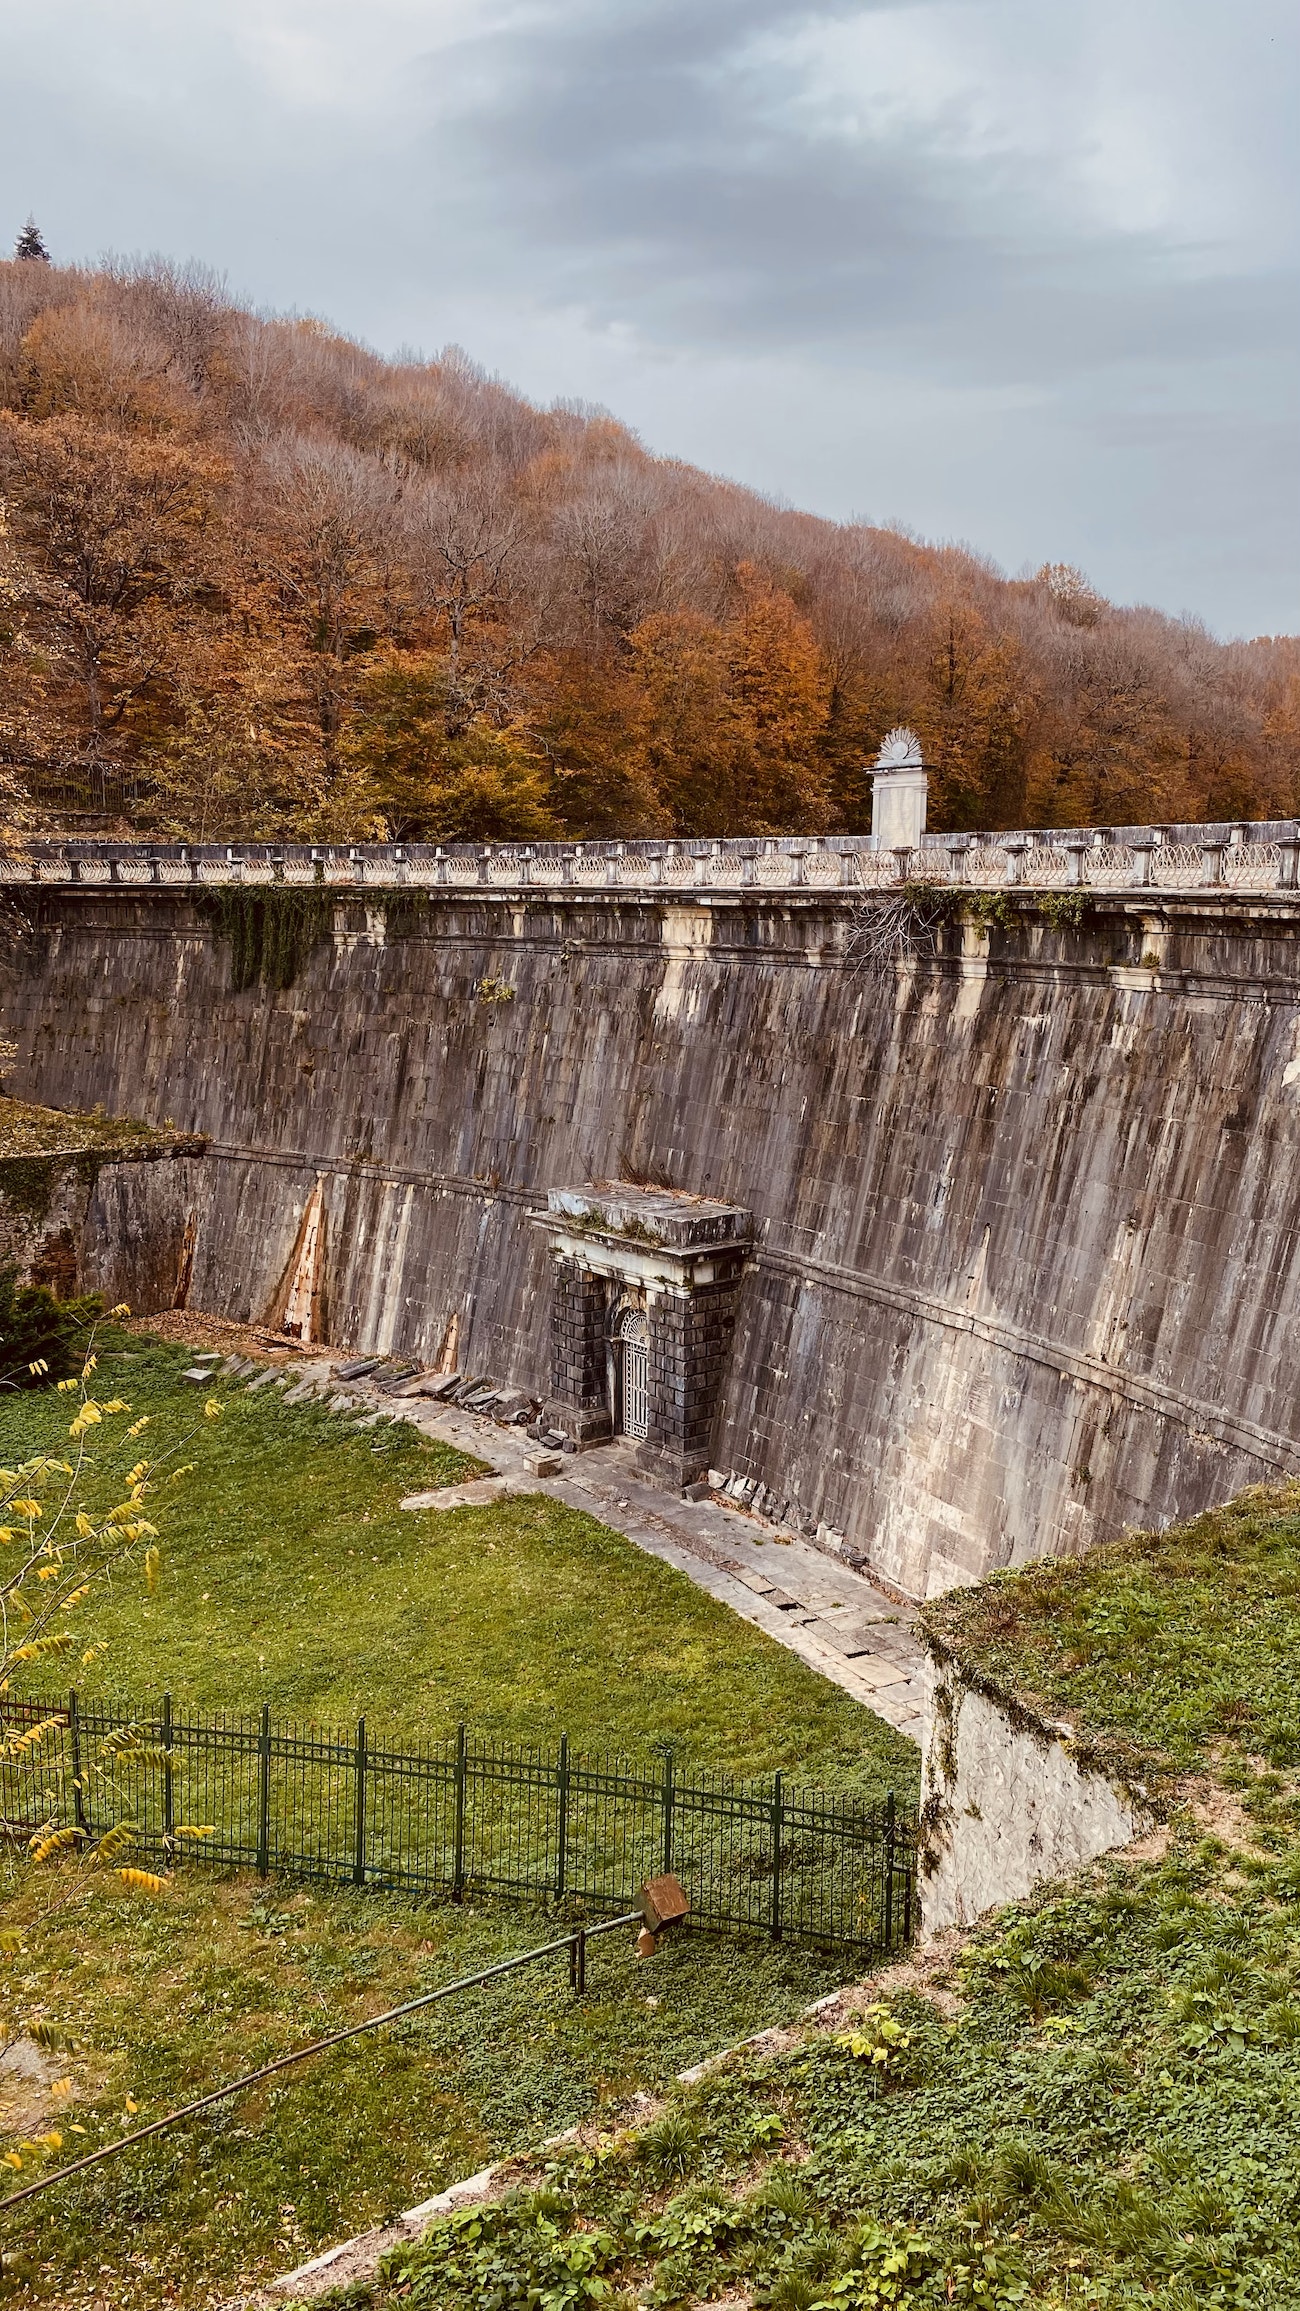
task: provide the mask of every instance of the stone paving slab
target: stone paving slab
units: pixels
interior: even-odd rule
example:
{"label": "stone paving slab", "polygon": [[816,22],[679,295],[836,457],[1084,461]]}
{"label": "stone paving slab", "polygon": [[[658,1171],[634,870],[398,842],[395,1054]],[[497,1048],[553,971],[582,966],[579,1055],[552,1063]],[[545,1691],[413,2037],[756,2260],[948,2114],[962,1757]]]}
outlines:
{"label": "stone paving slab", "polygon": [[485,1505],[528,1488],[512,1477],[494,1476],[488,1478],[472,1480],[460,1485],[438,1488],[404,1497],[399,1504],[403,1510],[444,1512],[463,1507]]}

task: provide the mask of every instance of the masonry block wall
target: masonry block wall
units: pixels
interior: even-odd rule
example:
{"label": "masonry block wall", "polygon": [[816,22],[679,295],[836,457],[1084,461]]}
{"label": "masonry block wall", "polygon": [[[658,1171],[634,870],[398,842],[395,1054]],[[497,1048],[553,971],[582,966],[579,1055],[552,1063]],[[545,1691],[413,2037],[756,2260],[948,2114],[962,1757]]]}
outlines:
{"label": "masonry block wall", "polygon": [[649,1425],[644,1458],[661,1463],[676,1482],[684,1485],[702,1477],[710,1464],[734,1326],[740,1279],[739,1272],[729,1280],[695,1287],[688,1293],[656,1296],[649,1302]]}
{"label": "masonry block wall", "polygon": [[608,1289],[605,1279],[588,1273],[572,1259],[555,1257],[552,1268],[552,1414],[576,1440],[589,1443],[609,1432],[611,1424],[607,1398],[606,1320]]}
{"label": "masonry block wall", "polygon": [[[204,1159],[106,1172],[95,1190],[97,1260],[83,1280],[142,1309],[169,1304],[180,1244],[194,1218],[192,1307],[262,1320],[319,1177],[326,1181],[327,1301],[334,1343],[436,1359],[454,1318],[463,1366],[540,1394],[552,1362],[552,1259],[542,1227],[549,1189],[574,1181],[650,1178],[743,1206],[755,1223],[712,1449],[719,1465],[762,1482],[807,1525],[833,1527],[886,1578],[914,1594],[1194,1512],[1248,1484],[1300,1473],[1300,895],[1093,893],[1078,924],[1011,893],[996,922],[947,921],[884,982],[852,967],[850,898],[811,892],[432,894],[421,908],[347,896],[291,988],[232,988],[229,942],[182,889],[47,887],[24,891],[28,928],[0,962],[5,1028],[20,1048],[8,1077],[17,1096],[209,1134]],[[141,1280],[139,1245],[166,1240],[167,1258]],[[484,979],[508,983],[515,1001],[483,1003]]]}

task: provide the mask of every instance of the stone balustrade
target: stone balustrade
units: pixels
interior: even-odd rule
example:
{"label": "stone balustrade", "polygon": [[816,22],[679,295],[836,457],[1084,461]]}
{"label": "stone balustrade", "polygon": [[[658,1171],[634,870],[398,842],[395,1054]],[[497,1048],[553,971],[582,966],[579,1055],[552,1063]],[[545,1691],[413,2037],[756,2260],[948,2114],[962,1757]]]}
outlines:
{"label": "stone balustrade", "polygon": [[346,889],[649,891],[679,894],[752,890],[871,894],[923,884],[983,891],[1019,887],[1027,891],[1271,891],[1297,888],[1300,832],[1296,821],[925,835],[918,846],[878,850],[867,835],[516,845],[186,845],[77,839],[34,841],[0,859],[0,882],[23,885],[295,886]]}

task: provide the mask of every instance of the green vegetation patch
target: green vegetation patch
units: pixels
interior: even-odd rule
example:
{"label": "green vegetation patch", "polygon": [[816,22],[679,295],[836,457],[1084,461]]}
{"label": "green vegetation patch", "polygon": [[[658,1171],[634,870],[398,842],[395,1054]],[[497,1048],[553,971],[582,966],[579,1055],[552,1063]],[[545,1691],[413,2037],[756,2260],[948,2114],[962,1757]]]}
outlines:
{"label": "green vegetation patch", "polygon": [[103,1303],[98,1294],[60,1301],[45,1287],[19,1285],[15,1268],[0,1269],[0,1390],[38,1388],[80,1372]]}
{"label": "green vegetation patch", "polygon": [[1300,1484],[1247,1490],[1227,1506],[1162,1533],[1139,1533],[1075,1559],[1048,1561],[954,1593],[925,1607],[925,1626],[968,1678],[1051,1719],[1067,1719],[1081,1731],[1081,1747],[1149,1782],[1205,1764],[1225,1752],[1250,1754],[1282,1767],[1300,1765]]}
{"label": "green vegetation patch", "polygon": [[[105,1354],[99,1380],[152,1422],[138,1446],[156,1457],[183,1435],[191,1474],[161,1491],[150,1507],[163,1554],[159,1594],[142,1602],[132,1583],[83,1607],[78,1628],[109,1649],[82,1677],[85,1690],[151,1699],[166,1685],[187,1706],[251,1712],[265,1700],[281,1717],[344,1727],[366,1713],[375,1737],[411,1741],[452,1731],[458,1722],[513,1743],[548,1742],[567,1732],[576,1749],[645,1755],[665,1741],[685,1760],[747,1776],[782,1769],[802,1782],[907,1798],[917,1790],[916,1747],[674,1570],[593,1519],[538,1494],[445,1513],[402,1511],[402,1496],[458,1481],[478,1466],[400,1421],[357,1431],[318,1405],[286,1406],[276,1388],[213,1387],[225,1409],[215,1424],[201,1419],[206,1390],[181,1381],[185,1353],[133,1342]],[[12,1464],[56,1442],[66,1424],[65,1400],[45,1394],[0,1404],[0,1456]]]}
{"label": "green vegetation patch", "polygon": [[[90,1151],[136,1150],[146,1146],[169,1144],[171,1136],[128,1118],[114,1118],[103,1114],[61,1111],[0,1095],[0,1166],[22,1157]],[[4,1190],[8,1172],[0,1168],[0,1190]]]}
{"label": "green vegetation patch", "polygon": [[195,894],[195,905],[213,921],[219,934],[230,943],[232,990],[237,993],[260,983],[273,990],[285,990],[296,982],[314,950],[331,930],[335,900],[325,890],[292,888],[248,889],[236,887],[201,890]]}
{"label": "green vegetation patch", "polygon": [[[587,1996],[573,1997],[564,1955],[454,1999],[321,2058],[0,2218],[0,2301],[131,2311],[243,2300],[242,2290],[411,2205],[501,2154],[527,2146],[798,2010],[833,1984],[834,1967],[812,1954],[689,1936],[638,1963],[629,1931],[589,1945]],[[23,2127],[54,2126],[66,2161],[314,2038],[555,1936],[555,1921],[484,1904],[436,1907],[396,1897],[190,1872],[157,1901],[87,1882],[86,1872],[21,1873],[11,1861],[0,1879],[0,1916],[28,1945],[0,1978],[0,2028],[37,2009],[75,2041],[46,2065],[54,2091]]]}
{"label": "green vegetation patch", "polygon": [[873,2311],[886,2304],[1108,2311],[1141,2304],[1167,2311],[1289,2311],[1300,2298],[1300,2194],[1294,2148],[1300,2135],[1300,1856],[1294,1806],[1263,1791],[1256,1836],[1234,1849],[1186,1834],[1159,1865],[1102,1867],[1069,1893],[1015,1910],[974,1939],[934,1997],[901,1990],[834,2032],[806,2029],[792,2050],[766,2059],[743,2053],[673,2098],[649,2126],[535,2157],[503,2204],[458,2213],[389,2257],[379,2280],[350,2301],[410,2311],[526,2311],[527,2306],[687,2306],[718,2300],[785,2311]]}

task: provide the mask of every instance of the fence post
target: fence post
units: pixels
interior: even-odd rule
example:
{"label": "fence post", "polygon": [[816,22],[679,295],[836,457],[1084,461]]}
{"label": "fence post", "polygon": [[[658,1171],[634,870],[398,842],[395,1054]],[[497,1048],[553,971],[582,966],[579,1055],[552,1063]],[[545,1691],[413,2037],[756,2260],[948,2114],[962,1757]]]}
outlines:
{"label": "fence post", "polygon": [[782,1885],[781,1844],[783,1824],[783,1781],[781,1771],[776,1771],[774,1781],[771,1815],[773,1842],[773,1872],[771,1918],[771,1933],[774,1940],[782,1937]]}
{"label": "fence post", "polygon": [[570,1779],[568,1734],[561,1736],[557,1779],[558,1791],[558,1824],[557,1857],[555,1890],[557,1898],[562,1898],[565,1892],[567,1856],[567,1822]]}
{"label": "fence post", "polygon": [[671,1872],[673,1864],[674,1822],[675,1799],[674,1754],[670,1748],[665,1752],[662,1785],[663,1836],[662,1845],[662,1869],[665,1876]]}
{"label": "fence post", "polygon": [[165,1753],[163,1771],[164,1838],[168,1847],[169,1857],[174,1835],[174,1801],[173,1770],[171,1754],[173,1745],[173,1707],[170,1692],[163,1694],[161,1723],[162,1743]]}
{"label": "fence post", "polygon": [[884,1834],[884,1947],[886,1952],[892,1951],[894,1936],[894,1877],[896,1834],[896,1794],[891,1790],[887,1795],[885,1807]]}
{"label": "fence post", "polygon": [[358,1886],[364,1885],[366,1876],[366,1785],[367,1751],[366,1720],[363,1716],[357,1722],[355,1752],[354,1836],[353,1883]]}
{"label": "fence post", "polygon": [[270,1779],[271,1739],[269,1702],[262,1706],[258,1748],[259,1772],[259,1800],[256,1869],[259,1876],[265,1879],[269,1874]]}
{"label": "fence post", "polygon": [[69,1690],[68,1716],[72,1762],[74,1819],[78,1829],[84,1832],[86,1828],[84,1794],[81,1783],[80,1726],[78,1695],[74,1689]]}
{"label": "fence post", "polygon": [[455,1805],[453,1898],[459,1902],[463,1897],[464,1885],[464,1848],[467,1760],[466,1728],[463,1724],[458,1728],[455,1773]]}

